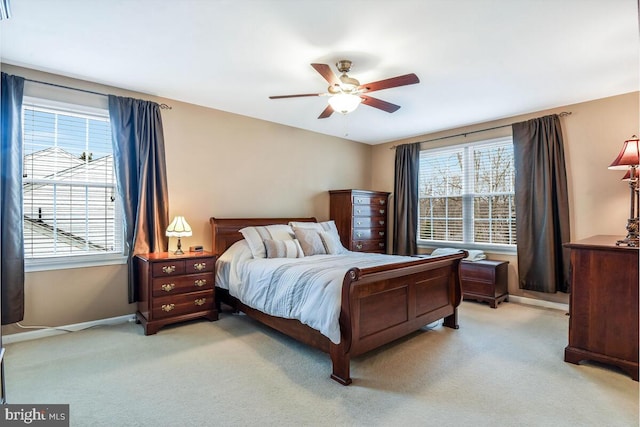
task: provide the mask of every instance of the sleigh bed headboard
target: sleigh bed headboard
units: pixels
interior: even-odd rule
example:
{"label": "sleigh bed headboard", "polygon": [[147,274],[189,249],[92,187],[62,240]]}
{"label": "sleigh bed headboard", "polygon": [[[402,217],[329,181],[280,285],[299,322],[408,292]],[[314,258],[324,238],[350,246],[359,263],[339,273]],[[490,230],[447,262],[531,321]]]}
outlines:
{"label": "sleigh bed headboard", "polygon": [[299,218],[219,218],[211,217],[210,222],[212,229],[212,252],[217,255],[221,254],[234,243],[244,238],[239,230],[245,227],[252,226],[262,226],[276,224],[287,224],[292,221],[299,222],[317,222],[315,217]]}

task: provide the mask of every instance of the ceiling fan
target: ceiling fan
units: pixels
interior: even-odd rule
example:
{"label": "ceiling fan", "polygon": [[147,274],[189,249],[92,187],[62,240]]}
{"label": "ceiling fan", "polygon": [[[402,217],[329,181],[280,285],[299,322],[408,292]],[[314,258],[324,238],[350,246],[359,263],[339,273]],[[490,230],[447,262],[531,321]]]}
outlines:
{"label": "ceiling fan", "polygon": [[336,64],[337,69],[342,74],[338,77],[327,64],[312,63],[311,65],[329,84],[327,93],[321,93],[272,96],[268,98],[275,99],[316,96],[329,96],[328,105],[318,118],[320,119],[329,117],[335,111],[346,114],[355,110],[360,103],[391,113],[397,111],[400,106],[366,95],[370,92],[396,87],[419,83],[418,77],[412,73],[365,84],[361,84],[358,80],[347,75],[351,68],[352,62],[348,60],[339,60]]}

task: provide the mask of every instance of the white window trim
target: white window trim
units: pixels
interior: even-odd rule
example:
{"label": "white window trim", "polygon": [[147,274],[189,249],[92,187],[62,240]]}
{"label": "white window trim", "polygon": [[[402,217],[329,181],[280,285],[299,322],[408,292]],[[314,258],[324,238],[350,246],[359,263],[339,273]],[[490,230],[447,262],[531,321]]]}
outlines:
{"label": "white window trim", "polygon": [[110,254],[88,255],[80,255],[61,257],[33,258],[25,259],[25,272],[33,272],[55,270],[78,268],[94,267],[110,265],[117,265],[126,264],[128,258],[126,255],[118,253],[112,253]]}
{"label": "white window trim", "polygon": [[[482,250],[491,253],[513,255],[517,254],[517,245],[494,244],[486,243],[478,243],[468,242],[470,243],[448,241],[428,240],[420,239],[419,229],[417,232],[417,246],[420,248],[452,248],[463,249]],[[481,147],[484,145],[490,145],[509,142],[513,141],[512,136],[503,137],[460,144],[451,145],[423,150],[433,153],[445,152],[454,149],[462,148],[463,149],[471,146],[476,147]],[[465,185],[469,185],[469,180],[465,180]],[[468,193],[465,188],[465,197]],[[464,236],[465,240],[468,236]],[[467,162],[469,159],[465,159]]]}
{"label": "white window trim", "polygon": [[[33,272],[65,269],[95,267],[111,265],[122,265],[127,263],[128,257],[125,249],[123,252],[113,253],[47,257],[37,258],[24,258],[25,272]],[[68,112],[72,114],[77,111],[81,111],[87,115],[92,115],[101,118],[109,118],[108,112],[103,108],[68,102],[63,102],[35,96],[29,96],[25,95],[23,98],[23,104],[34,104],[46,108],[47,107]],[[121,230],[124,235],[124,224]]]}

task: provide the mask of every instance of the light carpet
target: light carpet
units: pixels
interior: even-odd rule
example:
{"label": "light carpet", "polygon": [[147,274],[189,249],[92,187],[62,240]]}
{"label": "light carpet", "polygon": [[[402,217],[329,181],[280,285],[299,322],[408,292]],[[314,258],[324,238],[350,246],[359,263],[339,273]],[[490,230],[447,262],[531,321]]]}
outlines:
{"label": "light carpet", "polygon": [[563,349],[567,345],[568,317],[561,311],[503,302],[497,310],[476,302],[463,302],[460,308],[460,330],[444,328],[441,321],[403,339],[353,360],[351,370],[353,384],[345,388],[329,378],[331,367],[329,356],[284,336],[242,315],[222,314],[218,322],[195,321],[163,328],[156,335],[144,336],[141,326],[134,323],[92,328],[88,330],[7,345],[5,373],[9,403],[69,403],[71,426],[230,426],[259,425],[296,426],[499,426],[638,426],[638,383],[617,369],[597,364],[574,365],[563,362]]}

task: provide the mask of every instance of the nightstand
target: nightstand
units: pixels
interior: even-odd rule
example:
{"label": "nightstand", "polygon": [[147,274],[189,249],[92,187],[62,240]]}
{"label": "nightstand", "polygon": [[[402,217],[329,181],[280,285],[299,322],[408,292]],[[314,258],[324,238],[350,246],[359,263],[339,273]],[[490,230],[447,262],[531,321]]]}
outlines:
{"label": "nightstand", "polygon": [[466,261],[462,260],[460,266],[460,276],[463,298],[467,300],[475,300],[488,302],[492,308],[496,308],[499,303],[503,301],[508,301],[507,269],[508,261],[493,261],[489,260],[473,261]]}
{"label": "nightstand", "polygon": [[143,324],[145,335],[155,334],[160,328],[166,325],[187,320],[203,317],[212,321],[218,319],[218,311],[215,304],[214,289],[214,268],[216,256],[208,252],[190,252],[179,256],[165,251],[164,253],[142,254],[136,255],[134,259],[139,300],[137,304],[137,321]]}

